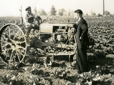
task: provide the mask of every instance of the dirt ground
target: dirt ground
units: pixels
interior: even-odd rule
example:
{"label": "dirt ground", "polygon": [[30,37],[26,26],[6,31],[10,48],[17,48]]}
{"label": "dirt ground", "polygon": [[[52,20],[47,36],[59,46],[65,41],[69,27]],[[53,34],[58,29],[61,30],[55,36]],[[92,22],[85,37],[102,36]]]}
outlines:
{"label": "dirt ground", "polygon": [[[42,59],[36,59],[32,58],[29,62],[24,65],[25,64],[20,64],[20,66],[14,67],[10,67],[6,65],[5,66],[1,60],[0,65],[0,85],[114,85],[114,55],[107,55],[106,58],[97,58],[93,60],[89,61],[89,65],[90,71],[86,73],[78,74],[74,64],[72,64],[76,62],[71,62],[64,60],[64,59],[60,61],[61,60],[56,60],[51,63],[50,65],[50,62],[46,68],[44,64],[43,65]],[[33,62],[34,60],[34,64]]]}

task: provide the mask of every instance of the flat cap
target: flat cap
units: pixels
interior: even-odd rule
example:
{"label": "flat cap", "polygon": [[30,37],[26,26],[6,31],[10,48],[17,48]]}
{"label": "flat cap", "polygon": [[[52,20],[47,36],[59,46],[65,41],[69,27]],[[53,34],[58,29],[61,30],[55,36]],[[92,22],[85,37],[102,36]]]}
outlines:
{"label": "flat cap", "polygon": [[82,15],[83,14],[82,10],[78,9],[74,11],[74,13],[78,13]]}
{"label": "flat cap", "polygon": [[30,9],[32,8],[29,6],[25,9],[26,12],[29,8]]}

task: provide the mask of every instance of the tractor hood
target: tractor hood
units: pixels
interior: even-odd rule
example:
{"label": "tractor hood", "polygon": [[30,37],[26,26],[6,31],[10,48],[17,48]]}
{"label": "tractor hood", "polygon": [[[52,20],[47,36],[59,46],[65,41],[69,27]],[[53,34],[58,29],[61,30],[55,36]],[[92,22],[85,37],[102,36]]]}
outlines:
{"label": "tractor hood", "polygon": [[72,27],[74,25],[72,24],[51,24],[45,23],[47,24],[41,24],[40,27],[40,32],[43,33],[52,33],[56,31],[58,29],[60,28],[58,27],[64,27],[62,28],[67,27]]}

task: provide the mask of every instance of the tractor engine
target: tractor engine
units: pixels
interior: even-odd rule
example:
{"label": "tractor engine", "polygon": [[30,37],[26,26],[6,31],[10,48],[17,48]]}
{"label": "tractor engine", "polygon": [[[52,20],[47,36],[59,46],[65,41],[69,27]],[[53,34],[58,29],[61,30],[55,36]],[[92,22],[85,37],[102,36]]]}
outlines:
{"label": "tractor engine", "polygon": [[74,42],[74,30],[71,23],[70,25],[64,24],[41,24],[40,27],[40,31],[41,35],[39,36],[41,36],[41,40],[44,41],[48,41],[46,40],[50,41],[53,40],[51,41],[57,42],[61,42],[66,43],[67,42],[68,43],[70,41]]}
{"label": "tractor engine", "polygon": [[[40,38],[43,43],[44,41],[46,46],[42,46],[46,49],[43,49],[48,53],[52,53],[61,52],[59,53],[64,52],[70,52],[74,50],[74,43],[75,45],[74,38],[74,32],[75,34],[74,30],[76,29],[74,29],[72,24],[67,25],[69,24],[41,24],[40,27]],[[71,42],[73,43],[70,43]]]}
{"label": "tractor engine", "polygon": [[[75,42],[74,41],[74,28],[72,26],[74,25],[70,24],[71,25],[65,24],[41,24],[40,27],[40,38],[42,41],[43,42],[50,43],[48,45],[50,46],[47,46],[47,50],[46,51],[48,50],[49,52],[49,49],[52,50],[53,53],[55,48],[56,50],[62,52],[60,51],[64,51],[68,50],[66,51],[70,50],[69,51],[73,50],[73,46]],[[52,49],[50,45],[52,44],[56,47],[53,48]],[[70,43],[71,41],[72,43],[73,44]]]}

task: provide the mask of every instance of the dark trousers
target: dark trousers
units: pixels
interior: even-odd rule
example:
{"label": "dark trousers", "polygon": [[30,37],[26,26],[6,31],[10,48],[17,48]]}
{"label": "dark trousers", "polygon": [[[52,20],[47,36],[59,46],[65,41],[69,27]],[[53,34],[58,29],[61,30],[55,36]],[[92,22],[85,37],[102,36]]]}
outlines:
{"label": "dark trousers", "polygon": [[29,42],[29,35],[32,29],[33,29],[33,34],[35,30],[39,30],[39,26],[36,26],[32,27],[31,25],[26,28],[27,29],[26,36],[26,41]]}
{"label": "dark trousers", "polygon": [[87,49],[87,46],[83,46],[82,49],[77,48],[77,59],[76,57],[77,64],[77,68],[80,74],[82,72],[87,72],[88,71],[88,67],[87,56],[87,51],[86,53]]}

